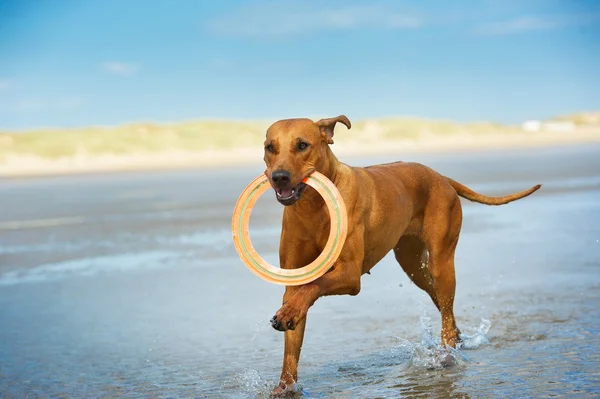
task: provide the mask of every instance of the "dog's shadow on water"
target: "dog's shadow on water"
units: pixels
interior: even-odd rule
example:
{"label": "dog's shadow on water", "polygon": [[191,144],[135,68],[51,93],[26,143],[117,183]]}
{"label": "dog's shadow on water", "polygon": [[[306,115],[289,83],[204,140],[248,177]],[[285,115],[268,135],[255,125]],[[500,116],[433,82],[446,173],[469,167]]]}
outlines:
{"label": "dog's shadow on water", "polygon": [[[476,349],[488,343],[486,336],[491,323],[484,319],[472,334],[461,334],[462,342],[459,350],[443,348],[440,344],[439,339],[432,334],[430,319],[424,315],[421,319],[422,338],[420,342],[415,343],[404,339],[399,339],[399,343],[391,348],[358,356],[351,359],[319,365],[309,365],[304,369],[302,381],[293,392],[277,397],[294,398],[354,398],[358,397],[381,398],[434,398],[438,397],[469,398],[468,394],[461,391],[460,383],[470,359],[465,352],[471,349]],[[257,370],[248,370],[238,378],[238,384],[244,386],[249,397],[257,398],[271,398],[271,389],[276,385],[274,381],[269,382],[262,378]]]}

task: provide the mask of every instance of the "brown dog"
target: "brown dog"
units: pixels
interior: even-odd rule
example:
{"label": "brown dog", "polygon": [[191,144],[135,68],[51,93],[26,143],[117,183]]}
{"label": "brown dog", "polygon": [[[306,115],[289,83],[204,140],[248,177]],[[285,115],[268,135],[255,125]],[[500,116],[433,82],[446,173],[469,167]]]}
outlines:
{"label": "brown dog", "polygon": [[348,215],[348,234],[342,252],[334,266],[323,276],[308,284],[286,288],[282,306],[271,320],[272,326],[279,331],[285,331],[285,349],[280,384],[274,391],[275,395],[290,390],[297,379],[297,368],[302,345],[308,310],[319,297],[331,295],[356,295],[360,292],[362,275],[369,272],[391,249],[403,269],[416,285],[427,292],[441,313],[442,321],[441,341],[443,345],[455,347],[460,335],[453,314],[455,288],[454,255],[462,223],[462,210],[459,196],[475,202],[491,205],[501,205],[527,196],[539,189],[540,184],[525,191],[503,197],[488,197],[477,193],[421,164],[400,162],[360,168],[352,167],[338,161],[328,145],[333,144],[334,127],[338,121],[350,128],[351,124],[346,115],[314,122],[308,119],[279,120],[267,129],[264,160],[267,166],[266,173],[280,203],[285,205],[280,245],[280,266],[287,269],[302,267],[313,261],[322,251],[328,239],[330,220],[324,201],[315,190],[302,183],[303,179],[316,170],[328,177],[337,187],[345,202]]}

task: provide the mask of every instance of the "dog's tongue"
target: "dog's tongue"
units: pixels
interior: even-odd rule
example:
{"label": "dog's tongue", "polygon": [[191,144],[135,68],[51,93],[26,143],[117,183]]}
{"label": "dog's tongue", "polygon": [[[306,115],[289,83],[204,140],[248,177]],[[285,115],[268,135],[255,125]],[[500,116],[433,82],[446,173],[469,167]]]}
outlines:
{"label": "dog's tongue", "polygon": [[280,197],[285,198],[287,198],[291,196],[293,191],[291,190],[293,189],[280,189],[279,192]]}

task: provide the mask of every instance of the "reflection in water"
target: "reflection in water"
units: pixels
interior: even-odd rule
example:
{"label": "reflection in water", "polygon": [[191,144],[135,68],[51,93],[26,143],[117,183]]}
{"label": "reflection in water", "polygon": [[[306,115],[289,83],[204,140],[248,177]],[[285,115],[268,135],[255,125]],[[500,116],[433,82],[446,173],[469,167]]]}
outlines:
{"label": "reflection in water", "polygon": [[428,398],[471,398],[461,386],[462,372],[458,367],[451,372],[443,373],[439,372],[435,373],[430,372],[424,375],[420,373],[412,373],[398,377],[401,382],[391,387],[393,389],[397,389],[398,397],[419,399]]}

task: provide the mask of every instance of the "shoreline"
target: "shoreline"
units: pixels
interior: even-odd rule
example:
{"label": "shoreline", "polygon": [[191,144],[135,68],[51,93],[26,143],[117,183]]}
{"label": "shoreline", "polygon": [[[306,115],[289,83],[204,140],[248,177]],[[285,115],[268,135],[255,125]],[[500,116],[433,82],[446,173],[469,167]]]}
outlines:
{"label": "shoreline", "polygon": [[[0,164],[0,177],[11,178],[61,175],[123,172],[241,166],[250,165],[261,162],[263,155],[262,146],[255,146],[250,148],[246,147],[216,150],[190,151],[175,149],[152,153],[107,154],[99,155],[80,154],[74,157],[55,159],[45,159],[40,157],[20,155],[6,155],[4,163]],[[554,133],[545,132],[533,133],[493,134],[463,134],[447,136],[431,136],[415,139],[381,140],[366,143],[364,139],[344,141],[342,135],[333,146],[334,153],[339,157],[352,157],[397,154],[424,154],[474,152],[494,150],[525,149],[600,143],[600,131],[586,131],[584,132]]]}

